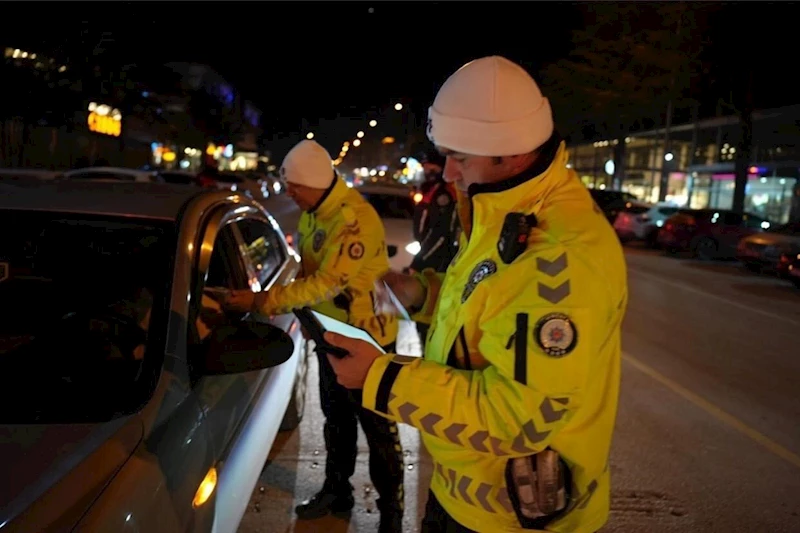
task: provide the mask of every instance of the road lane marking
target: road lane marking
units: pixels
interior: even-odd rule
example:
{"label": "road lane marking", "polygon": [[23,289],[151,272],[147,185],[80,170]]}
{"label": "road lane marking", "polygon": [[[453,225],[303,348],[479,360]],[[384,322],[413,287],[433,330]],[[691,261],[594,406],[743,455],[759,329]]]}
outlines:
{"label": "road lane marking", "polygon": [[748,306],[739,302],[722,297],[690,286],[690,285],[665,279],[661,277],[632,268],[629,265],[628,271],[640,276],[656,281],[662,284],[682,289],[689,292],[707,297],[729,305],[767,317],[771,319],[787,323],[796,326],[800,326],[800,322],[775,313]]}
{"label": "road lane marking", "polygon": [[622,359],[637,369],[703,410],[719,421],[724,423],[748,437],[774,454],[800,468],[800,456],[794,453],[710,402],[674,381],[627,353],[622,353]]}

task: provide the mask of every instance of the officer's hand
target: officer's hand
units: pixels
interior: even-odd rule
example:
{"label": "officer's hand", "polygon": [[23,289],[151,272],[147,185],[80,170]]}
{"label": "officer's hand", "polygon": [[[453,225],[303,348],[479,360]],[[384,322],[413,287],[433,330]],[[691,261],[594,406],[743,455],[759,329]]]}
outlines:
{"label": "officer's hand", "polygon": [[324,339],[330,344],[347,350],[350,354],[341,359],[331,355],[326,356],[337,375],[337,381],[347,389],[362,389],[366,380],[369,370],[376,359],[382,355],[380,351],[368,342],[344,336],[330,332],[325,332]]}
{"label": "officer's hand", "polygon": [[221,303],[222,307],[227,311],[242,312],[249,312],[253,306],[255,294],[250,290],[244,289],[242,290],[232,290],[228,296]]}
{"label": "officer's hand", "polygon": [[382,278],[406,309],[419,308],[425,303],[426,291],[424,286],[416,277],[391,271]]}

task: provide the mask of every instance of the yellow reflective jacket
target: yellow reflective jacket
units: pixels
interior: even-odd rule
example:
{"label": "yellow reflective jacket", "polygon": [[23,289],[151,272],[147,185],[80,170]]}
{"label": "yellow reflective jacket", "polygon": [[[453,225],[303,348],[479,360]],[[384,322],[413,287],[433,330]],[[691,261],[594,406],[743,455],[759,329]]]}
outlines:
{"label": "yellow reflective jacket", "polygon": [[390,269],[385,241],[385,232],[383,224],[373,207],[356,191],[349,188],[341,178],[337,177],[317,208],[300,216],[298,249],[302,260],[302,276],[287,286],[273,286],[266,296],[260,312],[271,315],[286,313],[298,307],[310,306],[322,313],[366,330],[382,345],[389,345],[397,339],[398,323],[394,316],[375,313],[373,290],[375,282]]}
{"label": "yellow reflective jacket", "polygon": [[[608,457],[616,415],[620,372],[620,329],[627,302],[627,279],[623,253],[616,235],[573,171],[566,169],[565,145],[554,142],[549,160],[538,163],[528,172],[501,184],[477,186],[470,198],[459,198],[464,234],[462,245],[443,279],[428,271],[421,276],[428,289],[426,305],[419,315],[433,314],[424,359],[389,354],[374,361],[364,386],[363,405],[390,418],[417,427],[435,464],[431,488],[447,512],[462,525],[479,532],[524,532],[511,505],[505,475],[508,458],[528,456],[548,448],[556,450],[569,466],[572,480],[570,503],[566,511],[546,525],[546,531],[595,532],[608,520],[610,497]],[[507,212],[534,214],[538,220],[524,252],[508,265],[501,260],[497,246]]]}

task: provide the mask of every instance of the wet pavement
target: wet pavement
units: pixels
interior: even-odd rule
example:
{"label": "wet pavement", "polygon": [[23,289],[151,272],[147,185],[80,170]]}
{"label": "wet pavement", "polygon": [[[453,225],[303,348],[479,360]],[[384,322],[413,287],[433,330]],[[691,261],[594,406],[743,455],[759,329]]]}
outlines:
{"label": "wet pavement", "polygon": [[[708,263],[666,257],[657,252],[627,248],[630,300],[623,332],[623,365],[618,417],[611,460],[612,478],[611,517],[603,532],[800,532],[800,311],[800,292],[783,280],[750,274],[734,263]],[[305,418],[297,431],[279,436],[241,526],[240,533],[324,532],[328,533],[377,532],[376,497],[367,472],[368,449],[362,433],[355,479],[356,507],[350,521],[328,518],[309,522],[295,521],[293,507],[316,492],[323,482],[324,450],[315,360],[312,356]],[[427,493],[432,461],[420,447],[417,430],[401,424],[401,437],[406,453],[406,532],[417,533]],[[400,352],[414,354],[420,351],[412,324],[405,324],[400,339]]]}

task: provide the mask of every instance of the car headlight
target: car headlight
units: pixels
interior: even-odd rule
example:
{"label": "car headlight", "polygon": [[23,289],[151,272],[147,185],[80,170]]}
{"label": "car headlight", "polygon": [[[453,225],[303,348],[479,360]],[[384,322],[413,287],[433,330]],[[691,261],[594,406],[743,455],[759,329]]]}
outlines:
{"label": "car headlight", "polygon": [[414,242],[408,244],[405,248],[405,250],[409,253],[413,255],[417,255],[420,251],[421,247],[420,243],[418,241],[414,241]]}

